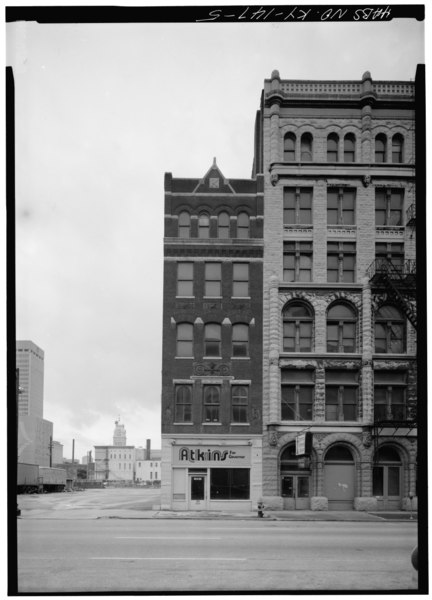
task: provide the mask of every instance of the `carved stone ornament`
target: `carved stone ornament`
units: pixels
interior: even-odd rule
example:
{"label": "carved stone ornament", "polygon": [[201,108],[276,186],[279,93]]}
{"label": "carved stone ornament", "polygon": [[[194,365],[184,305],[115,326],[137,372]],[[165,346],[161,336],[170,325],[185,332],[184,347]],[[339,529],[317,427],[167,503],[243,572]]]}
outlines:
{"label": "carved stone ornament", "polygon": [[278,435],[276,431],[270,431],[269,434],[269,445],[272,446],[276,446],[278,442]]}
{"label": "carved stone ornament", "polygon": [[204,363],[194,363],[194,375],[199,376],[228,376],[230,373],[230,366],[224,363],[220,364],[213,362],[208,362]]}
{"label": "carved stone ornament", "polygon": [[364,187],[368,187],[371,183],[371,176],[369,175],[365,175],[362,182],[364,186]]}
{"label": "carved stone ornament", "polygon": [[272,173],[271,176],[271,184],[274,186],[278,183],[279,177],[277,173]]}
{"label": "carved stone ornament", "polygon": [[363,432],[362,435],[362,440],[364,447],[369,448],[372,444],[372,437],[370,432]]}

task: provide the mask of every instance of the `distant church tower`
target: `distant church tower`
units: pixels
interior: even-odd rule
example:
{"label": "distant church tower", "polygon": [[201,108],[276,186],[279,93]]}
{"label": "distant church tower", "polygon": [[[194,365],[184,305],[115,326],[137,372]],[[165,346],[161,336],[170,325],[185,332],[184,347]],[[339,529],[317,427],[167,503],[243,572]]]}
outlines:
{"label": "distant church tower", "polygon": [[126,432],[123,424],[120,424],[119,420],[116,420],[115,423],[116,426],[114,432],[113,441],[113,445],[116,446],[126,446]]}

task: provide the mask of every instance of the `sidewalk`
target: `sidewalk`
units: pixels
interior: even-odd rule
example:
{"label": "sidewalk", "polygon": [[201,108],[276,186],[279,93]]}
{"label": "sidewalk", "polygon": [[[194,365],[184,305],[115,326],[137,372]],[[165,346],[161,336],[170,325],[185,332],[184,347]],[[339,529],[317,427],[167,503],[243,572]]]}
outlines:
{"label": "sidewalk", "polygon": [[261,522],[272,521],[327,521],[362,522],[405,521],[417,523],[417,514],[413,512],[413,520],[410,519],[410,513],[404,511],[381,513],[370,513],[358,511],[312,511],[308,510],[286,511],[264,511],[264,518],[259,518],[256,511],[241,513],[206,511],[186,511],[152,510],[88,508],[66,509],[57,510],[31,509],[22,508],[20,519],[76,519],[163,519],[194,520],[253,520]]}

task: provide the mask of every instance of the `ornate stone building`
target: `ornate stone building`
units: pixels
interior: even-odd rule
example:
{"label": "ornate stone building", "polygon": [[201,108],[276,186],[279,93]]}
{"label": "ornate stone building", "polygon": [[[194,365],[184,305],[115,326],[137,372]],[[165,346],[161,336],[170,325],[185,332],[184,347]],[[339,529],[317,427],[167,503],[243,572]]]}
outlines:
{"label": "ornate stone building", "polygon": [[[256,121],[254,176],[264,175],[263,362],[263,502],[269,507],[291,509],[330,509],[384,510],[406,508],[410,496],[416,496],[416,347],[415,108],[416,82],[374,81],[367,71],[360,81],[311,81],[283,80],[275,70],[265,84]],[[311,450],[299,448],[304,433],[311,434]]]}

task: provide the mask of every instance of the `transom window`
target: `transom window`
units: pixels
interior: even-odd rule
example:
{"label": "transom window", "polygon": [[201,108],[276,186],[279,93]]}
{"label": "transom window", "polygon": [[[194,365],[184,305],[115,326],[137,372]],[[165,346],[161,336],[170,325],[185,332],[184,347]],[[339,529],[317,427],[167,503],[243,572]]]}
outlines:
{"label": "transom window", "polygon": [[190,262],[181,262],[177,264],[177,296],[193,296],[193,289],[194,267],[194,263]]}
{"label": "transom window", "polygon": [[296,155],[296,135],[290,132],[284,136],[284,161],[286,162],[295,161]]}
{"label": "transom window", "polygon": [[207,357],[221,357],[221,325],[216,323],[209,323],[205,325],[204,332],[204,355]]}
{"label": "transom window", "polygon": [[232,409],[232,413],[231,418],[233,423],[248,423],[248,386],[233,385],[231,391]]}
{"label": "transom window", "polygon": [[249,263],[233,263],[233,297],[249,297]]}
{"label": "transom window", "polygon": [[232,330],[232,357],[247,357],[249,354],[249,326],[246,324],[234,324]]}
{"label": "transom window", "polygon": [[199,215],[198,220],[198,237],[201,238],[209,238],[210,236],[210,218],[208,214],[204,212]]}
{"label": "transom window", "polygon": [[402,421],[406,419],[406,373],[399,371],[375,371],[374,376],[374,421],[380,421],[387,420]]}
{"label": "transom window", "polygon": [[203,391],[204,413],[204,422],[220,422],[220,386],[211,386],[204,386]]}
{"label": "transom window", "polygon": [[339,138],[336,133],[330,133],[327,139],[327,162],[337,162],[339,154]]}
{"label": "transom window", "polygon": [[283,352],[312,352],[312,339],[313,317],[311,309],[305,303],[299,302],[293,302],[286,306],[283,312]]}
{"label": "transom window", "polygon": [[178,223],[178,233],[180,238],[190,238],[190,215],[187,211],[183,211],[179,214]]}
{"label": "transom window", "polygon": [[312,188],[296,188],[284,188],[284,196],[283,200],[284,204],[284,208],[283,219],[284,225],[295,225],[299,224],[308,225],[312,225]]}
{"label": "transom window", "polygon": [[312,242],[284,242],[283,271],[283,277],[284,281],[291,282],[297,281],[304,282],[309,282],[312,278]]}
{"label": "transom window", "polygon": [[350,133],[345,136],[344,141],[344,162],[355,162],[355,136]]}
{"label": "transom window", "polygon": [[179,423],[184,422],[192,422],[192,386],[186,385],[177,385],[175,389],[175,421]]}
{"label": "transom window", "polygon": [[282,369],[281,374],[281,419],[298,421],[303,420],[312,420],[313,416],[314,377],[314,371],[310,369]]}
{"label": "transom window", "polygon": [[378,134],[375,139],[375,163],[382,163],[386,162],[386,153],[387,139],[384,134]]}
{"label": "transom window", "polygon": [[396,307],[389,305],[385,305],[375,312],[375,353],[403,353],[405,350],[405,320],[400,312]]}
{"label": "transom window", "polygon": [[327,191],[327,225],[355,225],[355,206],[356,190],[353,188],[329,188]]}
{"label": "transom window", "polygon": [[249,219],[249,215],[245,212],[240,212],[237,217],[237,237],[242,239],[249,238],[249,228],[250,224]]}
{"label": "transom window", "polygon": [[330,307],[327,314],[327,352],[352,353],[356,351],[356,315],[354,310],[348,305],[344,303],[337,303]]}
{"label": "transom window", "polygon": [[230,236],[230,215],[226,212],[221,212],[218,217],[218,239],[228,239]]}
{"label": "transom window", "polygon": [[177,326],[176,354],[179,357],[193,357],[193,324],[189,323],[179,323]]}
{"label": "transom window", "polygon": [[204,295],[208,297],[221,297],[222,293],[221,265],[222,263],[214,262],[205,263],[205,284]]}
{"label": "transom window", "polygon": [[403,189],[377,188],[375,194],[375,222],[376,226],[402,226],[402,216],[404,193]]}
{"label": "transom window", "polygon": [[352,421],[357,420],[357,406],[358,384],[358,372],[345,369],[343,370],[327,370],[325,375],[326,383],[326,421]]}
{"label": "transom window", "polygon": [[356,244],[351,242],[350,242],[328,242],[327,247],[327,276],[328,282],[354,282],[355,280]]}

